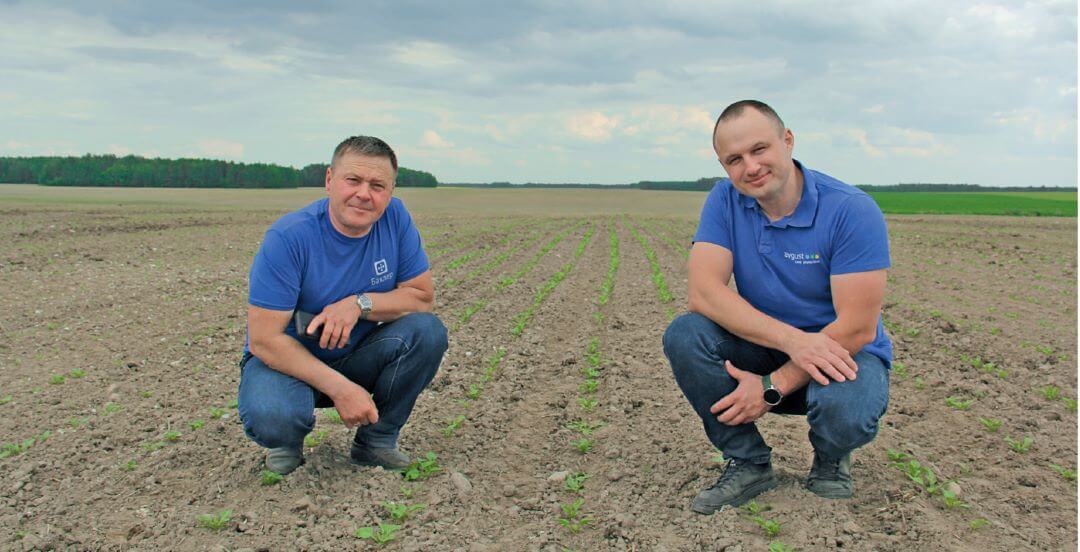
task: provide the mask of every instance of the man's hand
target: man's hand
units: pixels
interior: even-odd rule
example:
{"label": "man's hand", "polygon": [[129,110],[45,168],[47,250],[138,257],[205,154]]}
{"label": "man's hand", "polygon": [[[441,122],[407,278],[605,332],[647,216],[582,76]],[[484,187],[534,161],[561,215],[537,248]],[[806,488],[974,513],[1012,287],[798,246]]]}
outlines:
{"label": "man's hand", "polygon": [[356,297],[351,295],[339,301],[326,306],[323,311],[313,318],[307,329],[308,334],[314,333],[321,324],[323,329],[319,343],[320,348],[324,349],[345,347],[352,330],[360,317],[360,307],[356,303]]}
{"label": "man's hand", "polygon": [[713,405],[710,410],[714,415],[724,411],[716,418],[720,422],[731,426],[754,422],[771,408],[764,401],[764,390],[761,376],[737,368],[729,361],[725,361],[725,367],[729,374],[739,382],[735,390]]}
{"label": "man's hand", "polygon": [[828,385],[830,378],[840,382],[856,379],[857,365],[847,350],[836,341],[824,333],[813,333],[798,331],[797,337],[788,342],[783,350],[797,367],[805,371],[817,382],[822,385]]}
{"label": "man's hand", "polygon": [[371,424],[378,422],[378,412],[370,394],[363,387],[351,382],[345,382],[331,398],[345,426],[349,428]]}

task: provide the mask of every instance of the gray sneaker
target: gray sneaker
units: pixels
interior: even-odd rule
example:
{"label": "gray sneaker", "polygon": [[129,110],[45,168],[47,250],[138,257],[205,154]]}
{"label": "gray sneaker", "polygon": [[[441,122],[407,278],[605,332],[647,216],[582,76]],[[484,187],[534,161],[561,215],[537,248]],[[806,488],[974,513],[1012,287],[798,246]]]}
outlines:
{"label": "gray sneaker", "polygon": [[760,494],[776,487],[778,483],[770,464],[760,465],[737,459],[730,459],[725,467],[724,472],[715,484],[699,493],[692,503],[691,510],[697,513],[709,515],[721,510],[727,506],[739,506],[747,502]]}
{"label": "gray sneaker", "polygon": [[302,450],[285,447],[269,448],[265,461],[265,465],[267,470],[283,475],[289,474],[305,462],[302,454]]}
{"label": "gray sneaker", "polygon": [[354,442],[350,450],[351,463],[362,466],[380,466],[387,470],[403,470],[411,464],[411,459],[396,448],[369,448],[358,445]]}
{"label": "gray sneaker", "polygon": [[851,498],[853,494],[853,483],[850,472],[851,457],[850,452],[839,459],[832,459],[815,451],[813,463],[806,482],[806,488],[812,492],[824,498],[835,499]]}

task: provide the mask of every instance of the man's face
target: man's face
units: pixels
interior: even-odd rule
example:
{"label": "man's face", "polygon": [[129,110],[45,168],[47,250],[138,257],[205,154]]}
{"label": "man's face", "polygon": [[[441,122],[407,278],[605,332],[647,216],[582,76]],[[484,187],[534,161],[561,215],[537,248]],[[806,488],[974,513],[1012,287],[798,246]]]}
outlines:
{"label": "man's face", "polygon": [[326,184],[332,223],[340,232],[353,237],[364,236],[382,215],[392,196],[394,186],[395,172],[388,158],[346,153],[327,169]]}
{"label": "man's face", "polygon": [[714,137],[714,148],[721,163],[737,191],[747,196],[760,200],[768,201],[779,196],[780,191],[790,182],[793,170],[792,154],[794,139],[790,130],[780,129],[776,121],[752,108],[746,108],[740,115],[731,120],[721,122]]}

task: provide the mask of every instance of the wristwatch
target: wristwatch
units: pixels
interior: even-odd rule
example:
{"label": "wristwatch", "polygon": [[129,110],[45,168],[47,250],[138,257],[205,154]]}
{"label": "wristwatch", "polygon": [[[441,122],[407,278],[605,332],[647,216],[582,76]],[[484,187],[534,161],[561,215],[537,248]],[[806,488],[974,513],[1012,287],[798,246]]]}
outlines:
{"label": "wristwatch", "polygon": [[361,320],[366,320],[371,313],[373,306],[371,299],[364,292],[357,295],[357,304],[360,308],[361,312],[359,318]]}
{"label": "wristwatch", "polygon": [[763,399],[765,403],[771,406],[775,406],[779,404],[783,398],[783,395],[772,383],[770,375],[765,375],[762,379],[762,383],[764,388]]}

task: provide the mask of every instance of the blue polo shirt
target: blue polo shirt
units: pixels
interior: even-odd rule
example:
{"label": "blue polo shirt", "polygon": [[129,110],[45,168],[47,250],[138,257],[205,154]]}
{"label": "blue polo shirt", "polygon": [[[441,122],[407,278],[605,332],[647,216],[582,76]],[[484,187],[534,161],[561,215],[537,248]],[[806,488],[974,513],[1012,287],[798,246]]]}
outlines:
{"label": "blue polo shirt", "polygon": [[[883,214],[871,197],[862,191],[822,173],[808,169],[795,161],[805,180],[800,200],[793,214],[771,223],[754,198],[739,194],[728,179],[719,180],[706,199],[694,240],[718,245],[732,252],[734,264],[733,271],[739,294],[761,312],[805,331],[816,332],[836,319],[831,293],[830,276],[890,268],[888,236]],[[879,315],[875,339],[863,349],[890,365],[893,355],[892,345],[885,332]]]}
{"label": "blue polo shirt", "polygon": [[[357,238],[346,236],[334,228],[329,218],[328,199],[323,198],[280,218],[268,230],[252,263],[249,276],[249,304],[266,309],[284,311],[298,310],[318,314],[328,305],[351,295],[366,292],[386,292],[395,289],[398,283],[412,279],[428,270],[429,266],[418,231],[410,215],[398,198],[392,198],[384,212],[365,236]],[[326,363],[335,360],[349,353],[349,348],[320,349],[317,341],[302,338],[301,342],[315,356]],[[357,343],[377,325],[372,321],[359,321],[351,332],[349,343]],[[285,333],[296,338],[294,324],[290,321]],[[248,354],[249,348],[246,340],[244,351]]]}

